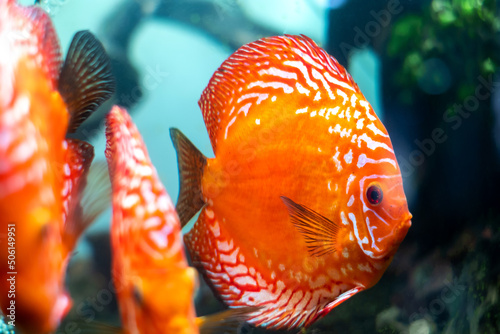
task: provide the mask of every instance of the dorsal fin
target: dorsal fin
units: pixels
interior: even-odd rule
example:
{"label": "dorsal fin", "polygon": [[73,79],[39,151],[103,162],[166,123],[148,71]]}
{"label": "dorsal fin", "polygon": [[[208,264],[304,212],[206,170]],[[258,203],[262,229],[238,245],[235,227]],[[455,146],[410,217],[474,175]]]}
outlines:
{"label": "dorsal fin", "polygon": [[9,49],[9,61],[17,61],[19,57],[26,56],[35,62],[38,67],[48,76],[51,83],[51,88],[55,90],[57,86],[61,64],[61,58],[60,47],[57,35],[49,15],[41,7],[31,6],[28,7],[20,5],[15,1],[0,1],[0,9],[7,19],[2,24],[1,30],[5,29],[0,34],[6,33],[6,38],[0,41],[0,49]]}
{"label": "dorsal fin", "polygon": [[115,92],[115,84],[109,60],[104,48],[100,42],[93,34],[88,31],[81,31],[76,33],[72,41],[59,78],[58,89],[66,104],[70,115],[70,121],[68,127],[68,133],[74,132],[79,126],[84,121],[104,102]]}
{"label": "dorsal fin", "polygon": [[304,237],[306,242],[309,253],[313,256],[322,256],[336,251],[337,247],[337,234],[341,227],[332,221],[307,207],[296,203],[290,199],[284,196],[280,197],[286,206],[290,216],[290,220]]}
{"label": "dorsal fin", "polygon": [[44,65],[51,79],[54,90],[57,86],[56,83],[59,77],[59,73],[61,66],[61,54],[59,42],[55,29],[49,16],[44,10],[38,7],[29,7],[25,9],[34,25],[34,29],[37,33],[39,41],[39,53],[43,54],[44,60]]}
{"label": "dorsal fin", "polygon": [[[306,96],[302,94],[308,89],[299,90],[295,84],[300,83],[302,87],[309,87],[310,93],[309,99],[314,98],[314,89],[321,89],[326,93],[325,85],[335,86],[357,90],[357,87],[350,76],[338,62],[306,36],[296,36],[284,35],[264,38],[254,42],[244,45],[228,58],[213,75],[198,102],[202,112],[214,152],[216,153],[217,141],[224,139],[229,136],[228,131],[234,122],[240,117],[258,116],[254,110],[270,110],[265,108],[253,108],[265,101],[275,101],[282,96],[287,96],[287,103]],[[327,73],[326,78],[331,78],[330,82],[326,83],[325,78],[317,76],[318,72]]]}

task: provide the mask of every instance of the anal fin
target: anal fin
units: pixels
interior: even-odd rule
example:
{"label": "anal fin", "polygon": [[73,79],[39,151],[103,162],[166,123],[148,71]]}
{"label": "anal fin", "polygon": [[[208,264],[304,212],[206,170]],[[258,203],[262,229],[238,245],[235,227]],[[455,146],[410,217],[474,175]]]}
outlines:
{"label": "anal fin", "polygon": [[319,312],[318,316],[320,317],[324,316],[331,311],[331,310],[339,305],[351,297],[359,292],[364,290],[364,288],[360,286],[359,286],[345,292],[340,295],[334,300],[328,304]]}

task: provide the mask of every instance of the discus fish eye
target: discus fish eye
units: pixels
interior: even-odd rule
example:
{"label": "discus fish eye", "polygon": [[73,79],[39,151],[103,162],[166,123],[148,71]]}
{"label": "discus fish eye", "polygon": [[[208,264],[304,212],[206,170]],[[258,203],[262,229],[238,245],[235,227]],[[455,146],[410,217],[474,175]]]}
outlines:
{"label": "discus fish eye", "polygon": [[366,194],[366,196],[370,204],[375,205],[376,205],[380,204],[383,198],[383,192],[381,188],[378,184],[371,184],[368,188]]}

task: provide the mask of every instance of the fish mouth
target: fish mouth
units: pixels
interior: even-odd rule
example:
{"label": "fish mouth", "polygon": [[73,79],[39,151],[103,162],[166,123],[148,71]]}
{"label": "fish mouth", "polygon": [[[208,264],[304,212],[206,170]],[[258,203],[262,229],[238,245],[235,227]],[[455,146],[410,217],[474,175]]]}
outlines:
{"label": "fish mouth", "polygon": [[412,215],[408,213],[402,220],[400,224],[396,226],[392,235],[394,239],[385,251],[377,255],[372,255],[371,258],[378,260],[382,259],[386,259],[390,256],[393,256],[395,252],[406,236],[408,231],[412,224],[411,219]]}
{"label": "fish mouth", "polygon": [[411,219],[413,218],[412,214],[408,212],[405,216],[403,220],[403,224],[402,225],[407,228],[411,227],[412,224]]}
{"label": "fish mouth", "polygon": [[406,215],[406,216],[403,220],[403,225],[406,225],[408,229],[409,228],[411,227],[411,220],[413,217],[413,215],[412,214],[408,212]]}
{"label": "fish mouth", "polygon": [[408,231],[412,224],[411,218],[412,220],[412,215],[409,213],[407,213],[403,219],[402,220],[402,221],[397,228],[396,234],[397,236],[397,240],[402,241],[405,237]]}

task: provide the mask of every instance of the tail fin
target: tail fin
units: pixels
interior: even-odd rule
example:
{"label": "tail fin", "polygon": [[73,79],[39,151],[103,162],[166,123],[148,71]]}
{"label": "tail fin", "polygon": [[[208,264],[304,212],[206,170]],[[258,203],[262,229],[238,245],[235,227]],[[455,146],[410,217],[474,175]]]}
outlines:
{"label": "tail fin", "polygon": [[261,307],[245,307],[243,308],[239,308],[231,309],[211,315],[197,318],[197,322],[200,329],[200,334],[218,334],[223,333],[234,334],[238,333],[238,329],[244,324],[251,314],[259,310]]}
{"label": "tail fin", "polygon": [[180,190],[176,207],[182,226],[185,226],[194,215],[205,205],[201,191],[201,183],[203,174],[203,170],[206,165],[206,158],[177,128],[170,128],[170,135],[177,153],[178,164],[179,168]]}

